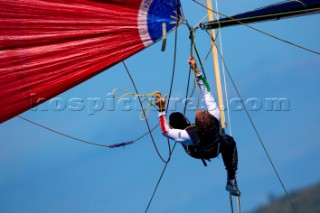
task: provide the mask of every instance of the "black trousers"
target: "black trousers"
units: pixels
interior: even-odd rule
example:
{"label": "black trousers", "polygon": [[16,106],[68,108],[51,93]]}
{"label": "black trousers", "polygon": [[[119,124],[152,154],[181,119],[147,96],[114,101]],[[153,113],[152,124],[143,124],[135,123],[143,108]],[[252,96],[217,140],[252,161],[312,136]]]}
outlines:
{"label": "black trousers", "polygon": [[228,179],[233,179],[235,178],[238,165],[238,156],[236,144],[235,140],[231,136],[227,135],[221,136],[222,139],[220,141],[220,151],[222,155],[223,161],[226,169],[228,173]]}
{"label": "black trousers", "polygon": [[[230,136],[225,134],[224,136],[220,135],[218,139],[218,142],[213,145],[214,146],[220,146],[218,147],[212,147],[212,149],[217,150],[218,150],[218,152],[216,156],[220,153],[222,154],[223,161],[228,175],[228,179],[233,179],[235,178],[238,165],[238,156],[236,144],[235,140]],[[170,115],[169,120],[170,126],[177,129],[184,129],[191,125],[189,121],[183,114],[178,112],[175,112]],[[187,146],[184,146],[185,150],[187,150]]]}

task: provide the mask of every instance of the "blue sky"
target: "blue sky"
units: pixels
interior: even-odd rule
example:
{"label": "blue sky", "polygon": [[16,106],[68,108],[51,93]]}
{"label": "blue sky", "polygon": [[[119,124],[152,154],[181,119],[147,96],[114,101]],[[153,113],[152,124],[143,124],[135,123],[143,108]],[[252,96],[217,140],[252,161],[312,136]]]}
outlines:
{"label": "blue sky", "polygon": [[[156,153],[149,136],[126,148],[110,149],[88,145],[69,139],[32,125],[18,118],[14,118],[0,125],[0,213],[24,212],[144,212],[164,165]],[[248,104],[250,114],[288,191],[290,192],[320,181],[319,158],[320,144],[317,131],[320,125],[319,73],[320,63],[319,56],[268,37],[243,26],[225,28],[221,30],[224,56],[229,69],[243,98]],[[147,131],[145,123],[139,119],[139,107],[126,112],[120,102],[113,112],[107,108],[108,95],[115,87],[135,91],[121,63],[95,77],[58,96],[59,99],[69,101],[73,98],[85,99],[85,109],[80,111],[64,110],[58,111],[47,102],[33,110],[23,113],[25,117],[54,129],[85,140],[105,144],[111,144],[135,139]],[[186,155],[181,147],[177,146],[151,206],[149,212],[230,212],[228,195],[224,189],[226,177],[222,159],[215,159],[205,168],[199,160],[193,159]],[[231,113],[232,132],[237,142],[239,154],[238,182],[242,193],[241,201],[243,211],[247,211],[259,205],[268,203],[270,195],[279,196],[285,195],[244,111],[233,109]],[[159,90],[164,94],[169,92],[173,60],[174,32],[168,36],[167,51],[162,53],[160,42],[129,58],[126,62],[140,93],[149,93]],[[272,22],[260,23],[253,26],[284,39],[320,51],[320,30],[317,24],[320,20],[319,14]],[[172,97],[177,98],[185,96],[188,68],[187,59],[189,55],[190,43],[187,26],[182,25],[178,30],[177,66]],[[277,1],[230,1],[219,3],[219,10],[223,13],[230,15],[266,5]],[[185,16],[191,25],[196,24],[207,12],[192,1],[182,1]],[[196,41],[201,58],[205,57],[209,49],[209,39],[205,31],[197,30]],[[268,110],[268,98],[284,98],[290,102],[290,110]],[[167,143],[158,128],[153,134],[158,147],[162,155],[167,159],[168,153]],[[90,116],[90,101],[96,98],[103,100],[105,104],[103,109]],[[214,95],[215,89],[211,56],[204,65]],[[229,103],[238,96],[228,79]],[[151,110],[148,118],[152,127],[157,124],[157,113]],[[253,100],[263,105],[259,111],[249,107]],[[187,115],[193,121],[194,111],[190,110]],[[182,104],[177,104],[177,110],[182,110]]]}

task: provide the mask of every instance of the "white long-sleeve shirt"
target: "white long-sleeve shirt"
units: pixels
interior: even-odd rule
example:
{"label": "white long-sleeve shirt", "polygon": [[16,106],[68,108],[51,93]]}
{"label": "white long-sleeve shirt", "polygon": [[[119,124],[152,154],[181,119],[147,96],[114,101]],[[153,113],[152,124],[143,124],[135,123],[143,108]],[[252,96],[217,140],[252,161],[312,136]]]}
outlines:
{"label": "white long-sleeve shirt", "polygon": [[[185,145],[192,145],[192,141],[189,135],[186,130],[175,129],[171,128],[170,127],[167,120],[165,116],[165,112],[159,112],[159,119],[160,125],[162,132],[162,134],[170,139],[172,139]],[[220,112],[216,102],[210,91],[210,89],[209,85],[206,80],[202,74],[203,73],[199,73],[196,78],[197,83],[202,93],[207,109],[211,115],[212,115],[219,120],[220,120]]]}

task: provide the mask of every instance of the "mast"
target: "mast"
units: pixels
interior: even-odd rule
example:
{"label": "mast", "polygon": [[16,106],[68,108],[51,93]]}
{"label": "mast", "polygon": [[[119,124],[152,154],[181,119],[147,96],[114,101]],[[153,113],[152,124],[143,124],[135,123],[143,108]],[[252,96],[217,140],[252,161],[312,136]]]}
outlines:
{"label": "mast", "polygon": [[[226,126],[224,108],[224,104],[222,90],[221,81],[219,64],[217,50],[215,42],[215,32],[212,28],[210,31],[211,38],[212,51],[212,55],[214,67],[214,72],[215,76],[217,93],[218,99],[218,104],[220,112],[220,121],[222,129],[224,130]],[[213,17],[212,6],[211,0],[207,0],[206,3],[207,3],[208,13],[208,19],[209,21],[213,21]]]}

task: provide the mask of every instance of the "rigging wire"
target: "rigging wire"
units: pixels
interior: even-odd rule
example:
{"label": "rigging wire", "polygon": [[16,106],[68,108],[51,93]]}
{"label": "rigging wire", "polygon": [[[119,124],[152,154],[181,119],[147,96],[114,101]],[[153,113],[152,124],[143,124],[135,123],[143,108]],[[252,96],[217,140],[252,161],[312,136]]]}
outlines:
{"label": "rigging wire", "polygon": [[[167,168],[168,164],[171,161],[169,161],[166,163],[165,164],[164,168],[163,168],[159,178],[153,192],[148,204],[145,210],[145,213],[147,213],[149,209],[154,197],[156,193],[160,183]],[[170,154],[170,160],[171,158],[171,157],[175,149],[177,142],[175,142],[173,146],[172,150]]]}
{"label": "rigging wire", "polygon": [[[183,114],[186,115],[186,111],[189,100],[188,98],[189,88],[191,76],[191,68],[189,68],[188,77],[187,85],[188,85],[187,87],[185,101],[186,99]],[[191,96],[191,98],[194,91],[193,89]]]}
{"label": "rigging wire", "polygon": [[[297,212],[290,198],[286,188],[272,160],[260,135],[246,107],[242,100],[243,100],[241,95],[234,81],[223,57],[220,50],[216,45],[218,52],[221,58],[222,62],[225,67],[225,69],[233,86],[234,87],[237,94],[240,99],[245,111],[248,118],[257,136],[259,141],[262,146],[267,157],[269,162],[271,165],[281,185],[285,193],[288,200],[289,201],[294,212]],[[213,39],[211,36],[209,37],[212,39]]]}
{"label": "rigging wire", "polygon": [[254,27],[248,24],[242,22],[229,16],[224,14],[220,12],[215,11],[211,9],[210,9],[206,6],[196,0],[191,0],[203,7],[207,9],[207,10],[211,10],[211,11],[220,15],[226,17],[239,23],[240,24],[252,29],[262,34],[266,35],[275,39],[283,42],[296,47],[304,50],[315,54],[320,55],[320,52],[311,49],[294,43],[276,36],[261,30]]}
{"label": "rigging wire", "polygon": [[[175,142],[173,147],[169,154],[168,160],[167,160],[155,187],[152,194],[147,206],[145,210],[145,213],[147,213],[149,209],[155,195],[160,183],[168,165],[171,159],[171,157],[175,149],[176,145],[177,142]],[[178,33],[178,29],[175,30],[174,49],[174,55],[172,71],[171,83],[168,98],[169,96],[166,108],[166,113],[168,112],[168,108],[171,95],[173,86],[174,78],[176,63],[177,47]],[[178,5],[176,0],[176,4],[177,6],[176,11],[178,10]],[[168,140],[168,144],[170,144],[169,138]],[[178,24],[178,19],[175,20],[177,20],[176,24]],[[176,12],[176,17],[178,13]]]}
{"label": "rigging wire", "polygon": [[[150,134],[151,137],[155,148],[159,156],[164,163],[168,164],[169,161],[174,149],[171,151],[169,139],[168,138],[169,154],[168,160],[164,160],[160,154],[158,150],[153,137],[152,132],[155,129],[160,125],[158,124],[151,129],[148,120],[147,122],[147,117],[141,101],[140,97],[138,96],[139,101],[145,118],[148,129],[148,132],[144,134],[136,139],[128,142],[124,142],[110,145],[101,144],[81,139],[61,132],[48,127],[35,122],[22,116],[16,116],[19,117],[19,118],[39,127],[46,129],[52,132],[65,137],[84,143],[97,146],[109,148],[114,148],[116,147],[128,145],[133,143],[139,140],[149,134]],[[175,51],[173,67],[172,78],[169,97],[171,96],[174,76],[176,63],[176,43],[178,42],[175,42],[175,48],[174,53]],[[138,91],[133,79],[124,61],[123,60],[123,64],[129,77],[130,78],[137,93],[138,95]],[[177,29],[176,32],[175,40],[177,40]],[[176,17],[177,23],[178,26],[178,18]],[[169,99],[167,105],[168,107],[170,98]],[[176,16],[179,15],[176,12]]]}
{"label": "rigging wire", "polygon": [[[170,160],[170,155],[168,159],[169,160],[164,160],[164,159],[161,155],[158,149],[153,136],[148,119],[144,108],[141,99],[139,95],[138,98],[142,111],[144,115],[146,126],[147,124],[148,131],[150,136],[155,149],[158,155],[163,162],[166,163]],[[134,81],[129,71],[129,70],[124,61],[122,61],[122,62],[129,77],[134,87],[136,93],[139,94],[138,90]],[[169,156],[170,154],[170,144],[168,140],[169,148]]]}
{"label": "rigging wire", "polygon": [[[172,92],[173,85],[175,73],[176,67],[177,44],[178,32],[178,28],[176,28],[175,32],[174,49],[174,55],[172,69],[171,81],[169,93],[168,98],[167,107],[166,105],[166,110],[165,112],[167,113],[169,108],[169,104]],[[171,158],[172,152],[173,154],[174,147],[173,150],[170,150],[170,143],[169,138],[167,138],[167,142],[169,147],[169,156],[167,162],[169,162]],[[176,18],[176,24],[178,27],[178,21],[179,23],[178,16],[178,1],[176,1],[176,12],[175,10]],[[153,195],[152,198],[150,201],[150,204],[153,197]],[[175,148],[175,145],[174,146]]]}
{"label": "rigging wire", "polygon": [[[210,16],[214,15],[216,18],[219,27],[218,29],[218,33],[216,34],[214,33],[214,29],[211,29],[210,32],[206,31],[210,36],[211,38],[211,47],[210,52],[212,51],[213,56],[214,68],[214,76],[216,76],[217,84],[217,91],[218,93],[220,89],[220,95],[219,102],[224,108],[223,103],[223,97],[221,97],[223,92],[222,89],[221,85],[221,81],[219,73],[216,73],[217,71],[219,72],[219,64],[220,64],[218,59],[216,45],[217,47],[217,40],[218,40],[220,41],[220,47],[222,48],[222,38],[220,31],[221,27],[220,23],[219,14],[209,12],[209,9],[207,13],[211,15]],[[226,84],[225,71],[224,67],[222,65],[224,83],[225,95],[225,99],[227,104],[228,122],[229,134],[232,135],[231,131],[231,127],[230,114],[228,100],[228,93]],[[234,211],[233,201],[233,197],[231,193],[229,193],[229,197],[231,212],[233,213]],[[242,212],[241,211],[240,202],[240,196],[236,196],[238,213]],[[223,118],[223,121],[225,126],[221,128],[221,134],[224,135],[226,126],[225,118]],[[212,8],[210,0],[209,2],[207,2],[208,7]],[[216,9],[218,12],[218,1],[216,1]],[[214,19],[212,18],[214,17],[210,17],[210,21]],[[220,39],[216,39],[218,38],[218,34]],[[225,114],[223,114],[223,117],[225,117]],[[219,107],[220,109],[221,111],[221,107]],[[208,53],[207,58],[209,55]]]}
{"label": "rigging wire", "polygon": [[[168,161],[163,168],[159,178],[155,187],[152,194],[148,204],[145,210],[145,213],[147,213],[149,209],[155,195],[162,179],[165,172],[170,161]],[[178,29],[177,28],[175,32],[174,51],[174,62],[173,71],[175,70],[176,58],[177,48],[176,50],[177,44],[177,34]],[[190,33],[191,45],[190,51],[191,53],[191,57],[193,54],[193,49],[194,41],[193,34]],[[190,82],[190,78],[191,68],[189,70],[188,81],[187,86],[186,97],[188,97],[189,86]],[[171,152],[169,156],[171,160],[171,158],[173,153],[176,147],[177,142],[174,142],[174,145]],[[186,21],[189,31],[192,32],[192,28],[189,25],[187,21]],[[187,102],[189,101],[186,101],[184,108],[184,116],[186,112]],[[174,78],[171,79],[170,94],[173,83]],[[168,110],[168,105],[170,104],[167,104],[167,108]],[[172,76],[174,76],[173,74]],[[193,92],[192,93],[193,95]]]}
{"label": "rigging wire", "polygon": [[[232,129],[231,120],[229,104],[229,98],[226,79],[225,67],[223,66],[222,65],[223,80],[225,96],[226,104],[227,113],[228,121],[228,127],[229,133],[232,137]],[[222,37],[219,18],[220,18],[218,13],[214,13],[218,22],[219,22],[219,26],[218,31],[220,33],[217,33],[219,37],[219,41],[221,52],[222,57],[223,55],[223,50]],[[218,1],[216,1],[216,8],[217,12],[219,12],[218,3]],[[213,45],[216,44],[216,41],[211,43],[213,43]],[[217,35],[214,37],[217,38]],[[207,33],[209,34],[208,30]]]}
{"label": "rigging wire", "polygon": [[[145,119],[148,130],[149,131],[136,139],[127,142],[123,142],[110,145],[101,144],[81,139],[53,129],[43,125],[30,120],[22,116],[16,116],[19,117],[19,118],[39,127],[46,129],[52,132],[65,137],[84,143],[91,145],[102,147],[110,148],[123,147],[127,145],[132,144],[136,142],[144,137],[149,134],[150,134],[153,144],[158,155],[163,162],[166,163],[170,158],[168,160],[164,160],[164,159],[161,155],[156,145],[155,141],[151,132],[155,129],[160,125],[158,124],[152,128],[151,128],[147,119],[147,117],[140,98],[138,95],[138,99],[142,109]],[[130,79],[131,80],[136,92],[138,93],[138,91],[134,81],[124,61],[122,62],[128,75]],[[169,146],[169,153],[171,153],[170,147],[170,143]]]}
{"label": "rigging wire", "polygon": [[203,73],[205,78],[206,78],[206,74],[204,69],[203,64],[201,60],[200,56],[197,49],[195,42],[194,43],[194,50],[196,54],[197,58],[200,63],[202,72]]}
{"label": "rigging wire", "polygon": [[[152,131],[153,131],[160,125],[158,124],[151,128],[147,120],[146,121],[148,128],[148,132],[145,133],[136,139],[125,142],[117,143],[109,145],[97,143],[75,137],[57,130],[51,128],[33,121],[22,116],[16,116],[19,118],[31,124],[42,128],[52,132],[61,136],[69,138],[74,140],[80,142],[87,144],[101,147],[110,148],[124,147],[128,145],[132,144],[138,141],[147,135],[150,134],[154,145],[157,152],[160,158],[163,162],[166,162],[161,156],[157,148],[152,135]],[[137,91],[137,89],[131,75],[124,62],[123,63],[130,78],[136,91]],[[145,119],[147,119],[144,108],[143,109],[142,103],[140,99],[138,96],[140,104],[145,117]],[[169,145],[169,151],[170,149],[170,143]]]}
{"label": "rigging wire", "polygon": [[[169,161],[165,164],[165,165],[162,171],[155,187],[151,197],[147,206],[145,210],[145,213],[147,213],[149,209],[155,195],[162,179],[165,172],[167,168]],[[193,56],[193,50],[195,50],[197,52],[193,36],[190,36],[191,42],[190,55]],[[186,94],[186,99],[187,99],[189,91],[190,83],[190,77],[191,69],[190,67],[189,72],[187,87]],[[172,155],[176,147],[177,142],[175,142],[171,153],[170,152],[170,157],[172,157]],[[193,29],[189,26],[188,22],[186,22],[191,34],[193,34]],[[184,116],[186,112],[187,102],[189,101],[186,101],[186,103],[184,107]],[[191,95],[192,96],[196,87],[196,85],[195,84],[192,92]],[[175,47],[177,43],[177,37],[175,37]],[[201,63],[201,61],[199,55],[200,54],[197,54],[199,58],[198,58]],[[174,51],[174,55],[176,55],[176,48]],[[204,74],[204,69],[202,68],[203,69],[202,71]],[[176,32],[177,34],[177,30],[176,28]],[[173,84],[173,79],[172,82]],[[174,62],[175,64],[175,61]]]}
{"label": "rigging wire", "polygon": [[[225,69],[223,65],[222,67],[224,84],[225,96],[227,113],[228,121],[228,127],[229,133],[232,137],[232,130],[231,119],[229,106],[228,99],[228,93],[226,80]],[[218,45],[216,43],[216,39],[212,38],[209,32],[207,31],[206,30],[207,34],[211,37],[211,39],[215,41],[213,42],[208,53],[205,60],[206,61],[208,57],[212,50],[212,48],[214,45]],[[220,48],[222,48],[222,42],[221,33],[219,34]],[[221,53],[223,56],[223,53],[221,49]]]}
{"label": "rigging wire", "polygon": [[[72,139],[79,142],[85,143],[91,145],[108,148],[114,148],[122,146],[123,147],[127,145],[132,144],[138,141],[150,133],[148,132],[144,133],[144,134],[137,138],[133,140],[126,142],[119,143],[108,145],[97,143],[81,139],[53,129],[41,124],[35,122],[22,116],[16,116],[19,118],[31,124],[42,128],[50,131],[56,134]],[[157,125],[152,128],[151,131],[155,130],[159,125],[158,123]]]}
{"label": "rigging wire", "polygon": [[[190,99],[188,98],[189,90],[191,75],[191,67],[189,68],[188,77],[187,86],[185,100],[186,100],[185,103],[183,114],[186,115],[186,111],[187,107],[188,104]],[[189,37],[191,41],[190,50],[190,56],[194,55],[193,54],[194,38],[194,32],[195,28],[191,28],[191,27],[186,20],[186,24],[189,29],[190,33],[190,37]],[[195,83],[191,93],[190,97],[192,97],[197,88]],[[208,15],[204,16],[207,17],[207,16]],[[199,106],[199,103],[198,104]]]}
{"label": "rigging wire", "polygon": [[[161,94],[160,91],[156,91],[148,94],[142,94],[134,93],[124,89],[120,88],[114,88],[112,92],[112,96],[117,99],[121,99],[127,96],[132,96],[136,97],[140,99],[140,97],[145,97],[147,102],[149,102],[149,104],[144,107],[143,108],[142,103],[139,99],[142,109],[140,113],[140,120],[146,120],[146,117],[147,119],[149,113],[149,109],[151,106],[155,106],[156,105],[152,102],[155,97],[160,94]],[[119,96],[115,96],[115,93],[118,91],[120,91],[124,93],[123,95]]]}

